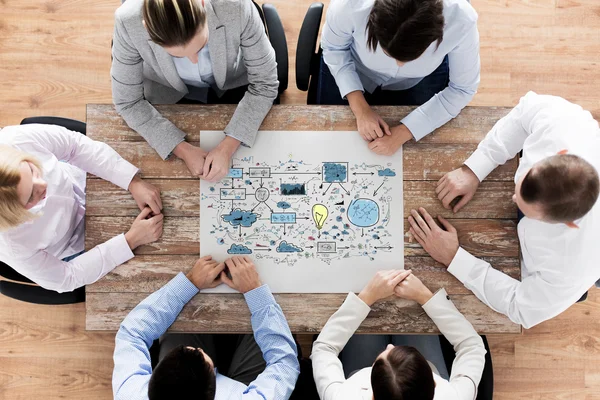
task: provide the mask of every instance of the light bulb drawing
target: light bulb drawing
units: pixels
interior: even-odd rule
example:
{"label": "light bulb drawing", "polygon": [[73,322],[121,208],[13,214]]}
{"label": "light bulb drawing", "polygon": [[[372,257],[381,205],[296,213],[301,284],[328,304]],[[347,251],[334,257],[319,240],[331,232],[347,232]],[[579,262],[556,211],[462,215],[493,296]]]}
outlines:
{"label": "light bulb drawing", "polygon": [[321,231],[328,215],[328,210],[326,206],[322,204],[315,204],[312,209],[312,213],[314,221],[319,232],[318,236],[320,239]]}

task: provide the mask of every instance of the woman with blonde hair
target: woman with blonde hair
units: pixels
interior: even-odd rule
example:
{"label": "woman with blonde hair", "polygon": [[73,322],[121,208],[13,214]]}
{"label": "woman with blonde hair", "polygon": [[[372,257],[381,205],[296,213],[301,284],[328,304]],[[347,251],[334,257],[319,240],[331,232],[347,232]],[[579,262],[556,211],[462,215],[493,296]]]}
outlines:
{"label": "woman with blonde hair", "polygon": [[[67,292],[96,281],[119,265],[134,257],[132,250],[136,247],[156,241],[162,234],[163,217],[159,190],[136,176],[138,169],[122,158],[106,144],[94,141],[80,134],[55,125],[30,124],[6,127],[0,130],[0,260],[44,288],[61,292]],[[141,211],[128,232],[117,236],[84,253],[85,205],[85,185],[86,171],[131,192]]]}
{"label": "woman with blonde hair", "polygon": [[[266,35],[263,23],[253,2],[249,0],[128,0],[116,11],[111,70],[113,99],[117,111],[131,128],[137,132],[165,159],[173,154],[183,160],[192,174],[210,181],[218,181],[228,174],[232,156],[240,144],[252,146],[260,126],[278,94],[278,85],[275,54]],[[225,131],[226,136],[218,146],[209,152],[185,142],[186,134],[159,113],[152,104],[172,104],[177,103],[222,103],[239,104]]]}

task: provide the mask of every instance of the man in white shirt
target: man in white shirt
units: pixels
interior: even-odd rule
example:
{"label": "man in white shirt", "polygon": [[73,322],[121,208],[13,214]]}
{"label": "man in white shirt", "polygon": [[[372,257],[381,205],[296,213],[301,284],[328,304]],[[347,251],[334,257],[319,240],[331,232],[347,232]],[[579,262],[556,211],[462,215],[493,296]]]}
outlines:
{"label": "man in white shirt", "polygon": [[472,198],[479,184],[493,169],[511,159],[522,149],[523,153],[515,178],[516,187],[513,199],[524,215],[517,226],[522,256],[522,281],[517,280],[496,270],[488,263],[473,256],[459,246],[456,230],[442,216],[438,218],[446,230],[440,229],[425,209],[412,210],[409,219],[411,233],[430,255],[442,264],[483,302],[496,311],[505,314],[514,322],[529,328],[561,313],[577,301],[600,277],[600,205],[598,201],[600,160],[600,128],[590,113],[562,98],[529,92],[507,116],[499,120],[462,167],[446,174],[438,183],[436,191],[444,206],[449,209],[455,198],[463,196],[453,208],[456,213]]}
{"label": "man in white shirt", "polygon": [[[323,54],[316,98],[318,104],[349,104],[357,120],[358,131],[364,139],[370,142],[369,148],[377,154],[392,155],[407,141],[413,138],[419,140],[455,117],[470,102],[478,87],[480,74],[478,16],[472,6],[465,0],[332,0],[328,9],[321,42]],[[420,105],[391,129],[370,107],[370,105]]]}
{"label": "man in white shirt", "polygon": [[[321,400],[386,400],[390,399],[453,400],[474,400],[484,367],[486,350],[481,339],[472,326],[451,302],[444,289],[440,289],[434,294],[409,270],[387,270],[378,272],[359,294],[349,293],[344,303],[328,321],[313,345],[311,357],[315,382]],[[449,380],[440,376],[438,365],[424,358],[417,346],[395,345],[394,336],[381,346],[378,352],[373,353],[373,347],[368,341],[381,342],[380,335],[353,335],[367,316],[375,302],[393,295],[418,302],[455,349],[456,353]],[[346,368],[353,358],[364,359],[358,370],[351,371]],[[439,343],[438,335],[428,335],[433,339]],[[365,356],[365,352],[371,353],[371,357]],[[343,349],[342,357],[338,357]]]}

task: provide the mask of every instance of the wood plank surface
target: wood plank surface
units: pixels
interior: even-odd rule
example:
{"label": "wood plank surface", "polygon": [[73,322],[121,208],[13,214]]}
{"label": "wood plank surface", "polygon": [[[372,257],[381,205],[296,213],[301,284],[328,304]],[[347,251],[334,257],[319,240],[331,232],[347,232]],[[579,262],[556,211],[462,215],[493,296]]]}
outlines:
{"label": "wood plank surface", "polygon": [[[104,278],[86,287],[87,293],[104,293],[113,292],[144,293],[151,294],[163,286],[179,272],[189,272],[197,259],[198,255],[169,255],[165,256],[147,255],[140,255],[125,264],[121,265],[116,268]],[[405,257],[404,263],[405,269],[411,269],[423,282],[429,288],[434,291],[440,288],[445,288],[449,294],[467,295],[471,293],[463,284],[446,271],[445,267],[427,256]],[[518,259],[514,257],[483,257],[497,269],[517,279],[520,274],[520,267]],[[308,300],[312,295],[305,294]]]}
{"label": "wood plank surface", "polygon": [[[356,120],[350,109],[344,106],[324,106],[316,107],[303,105],[275,105],[265,119],[260,130],[315,130],[356,131]],[[508,107],[467,107],[456,117],[430,135],[423,138],[420,143],[478,144],[498,120],[507,114],[512,109]],[[174,105],[157,105],[156,110],[169,116],[169,120],[188,135],[186,140],[198,143],[200,130],[223,130],[235,111],[235,105],[188,105],[184,108]],[[88,130],[107,142],[137,142],[145,140],[138,134],[129,128],[110,104],[87,104]],[[415,108],[411,106],[376,106],[372,108],[380,114],[383,119],[391,125],[397,125],[399,121]]]}
{"label": "wood plank surface", "polygon": [[[460,244],[468,251],[478,257],[492,257],[496,256],[513,257],[518,257],[518,240],[516,236],[516,226],[515,221],[491,219],[455,219],[450,221],[457,228]],[[199,218],[179,217],[171,217],[164,220],[162,238],[151,244],[138,247],[134,252],[137,255],[199,255],[200,244],[199,239]],[[86,217],[86,226],[94,226],[94,229],[87,229],[85,245],[88,250],[112,238],[117,234],[127,232],[134,220],[134,217]],[[405,246],[404,251],[405,256],[420,255],[425,255],[424,251],[420,249],[418,243],[409,243],[409,235],[405,234],[404,239]],[[405,231],[408,226],[405,219]]]}
{"label": "wood plank surface", "polygon": [[[231,332],[234,325],[236,332],[251,333],[250,313],[241,294],[209,294],[199,293],[184,308],[170,329],[171,332],[191,332],[222,333]],[[358,329],[358,333],[406,333],[410,332],[429,333],[438,332],[437,327],[416,302],[395,298],[377,303],[372,307],[372,311]],[[292,332],[301,333],[318,333],[327,320],[339,307],[345,299],[346,294],[321,294],[309,297],[304,294],[275,294],[275,299],[282,308]],[[90,292],[86,299],[86,328],[90,330],[115,330],[130,310],[146,297],[147,293],[104,293]],[[506,316],[493,312],[472,294],[452,296],[453,302],[479,332],[510,333],[520,333],[520,326],[511,323]],[[307,318],[307,308],[310,308],[310,318]]]}
{"label": "wood plank surface", "polygon": [[[423,207],[434,216],[439,215],[453,219],[470,219],[474,218],[493,219],[515,219],[517,212],[516,206],[511,199],[514,192],[514,182],[503,182],[485,181],[481,183],[474,197],[465,207],[455,214],[450,210],[445,209],[435,195],[436,181],[404,181],[404,215],[407,216],[411,209]],[[111,216],[128,216],[133,217],[139,215],[139,209],[130,194],[112,183],[98,179],[88,179],[86,203],[86,215],[90,217]],[[174,180],[162,179],[149,179],[148,182],[157,186],[161,191],[165,217],[174,217],[197,216],[199,212],[199,179]],[[495,206],[489,207],[491,201]]]}

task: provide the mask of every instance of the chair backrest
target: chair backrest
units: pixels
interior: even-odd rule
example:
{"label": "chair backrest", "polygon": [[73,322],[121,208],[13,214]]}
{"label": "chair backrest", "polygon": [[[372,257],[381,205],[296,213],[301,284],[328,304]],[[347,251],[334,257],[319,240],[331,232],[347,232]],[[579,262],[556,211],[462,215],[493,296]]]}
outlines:
{"label": "chair backrest", "polygon": [[78,132],[86,136],[86,124],[83,122],[77,120],[66,118],[50,116],[38,116],[36,117],[31,117],[23,119],[20,124],[22,125],[29,124],[39,124],[56,125],[64,127],[69,130]]}
{"label": "chair backrest", "polygon": [[306,14],[299,33],[296,55],[296,84],[299,90],[305,91],[309,90],[309,84],[312,76],[318,69],[318,62],[317,57],[319,53],[316,49],[318,36],[323,10],[323,3],[312,3]]}

